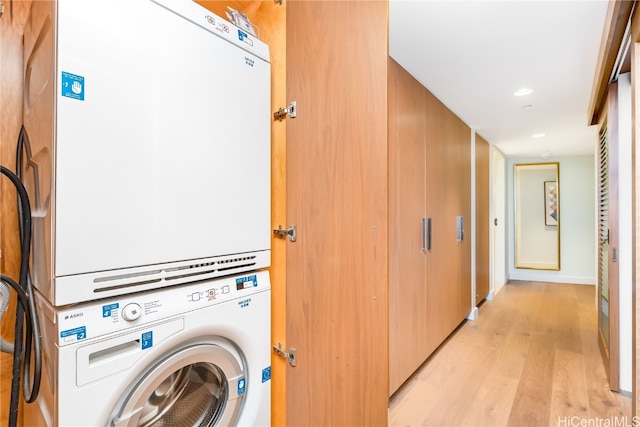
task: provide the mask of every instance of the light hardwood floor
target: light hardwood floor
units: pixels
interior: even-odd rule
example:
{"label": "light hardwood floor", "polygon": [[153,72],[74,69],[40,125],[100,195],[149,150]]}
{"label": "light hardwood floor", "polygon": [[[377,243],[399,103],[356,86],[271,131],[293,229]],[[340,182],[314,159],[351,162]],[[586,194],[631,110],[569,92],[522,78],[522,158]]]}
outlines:
{"label": "light hardwood floor", "polygon": [[597,321],[593,286],[530,282],[512,282],[504,287],[493,300],[486,301],[480,306],[478,320],[465,322],[391,399],[389,413],[389,426],[549,426],[570,427],[579,426],[632,425],[630,397],[609,391],[606,375],[597,344]]}

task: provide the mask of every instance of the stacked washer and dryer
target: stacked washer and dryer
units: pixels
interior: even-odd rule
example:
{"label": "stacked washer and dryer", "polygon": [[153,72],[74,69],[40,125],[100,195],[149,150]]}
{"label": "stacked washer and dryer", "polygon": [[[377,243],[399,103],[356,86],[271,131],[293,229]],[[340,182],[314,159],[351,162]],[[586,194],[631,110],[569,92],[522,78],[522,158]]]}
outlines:
{"label": "stacked washer and dryer", "polygon": [[25,85],[23,122],[29,139],[21,149],[21,174],[32,203],[33,240],[31,270],[43,333],[44,374],[38,403],[46,423],[56,426],[155,426],[268,425],[270,421],[270,283],[267,268],[270,263],[270,77],[269,49],[263,42],[189,0],[114,0],[107,2],[60,0],[34,2],[24,32]]}

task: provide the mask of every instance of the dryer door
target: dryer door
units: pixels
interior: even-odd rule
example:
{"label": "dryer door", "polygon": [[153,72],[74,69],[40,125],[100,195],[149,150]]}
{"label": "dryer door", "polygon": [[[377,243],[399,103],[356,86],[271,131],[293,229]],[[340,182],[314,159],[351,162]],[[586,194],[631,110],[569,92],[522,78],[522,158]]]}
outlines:
{"label": "dryer door", "polygon": [[245,369],[229,350],[214,344],[199,344],[184,348],[166,357],[143,374],[116,410],[112,419],[112,426],[200,426],[235,425],[243,403],[246,389]]}

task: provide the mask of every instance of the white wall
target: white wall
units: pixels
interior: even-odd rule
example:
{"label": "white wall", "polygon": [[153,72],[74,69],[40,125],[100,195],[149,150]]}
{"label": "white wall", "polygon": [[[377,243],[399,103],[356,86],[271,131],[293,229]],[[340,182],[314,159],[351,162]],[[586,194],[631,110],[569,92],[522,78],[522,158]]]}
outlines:
{"label": "white wall", "polygon": [[[508,221],[507,234],[508,280],[524,280],[554,282],[559,283],[595,284],[597,272],[595,243],[597,237],[595,211],[596,201],[594,193],[595,179],[594,156],[553,157],[545,159],[537,158],[507,158],[507,217]],[[555,271],[516,269],[514,258],[515,239],[514,214],[514,165],[524,163],[539,163],[542,162],[560,162],[560,183],[559,194],[560,210],[561,270]]]}

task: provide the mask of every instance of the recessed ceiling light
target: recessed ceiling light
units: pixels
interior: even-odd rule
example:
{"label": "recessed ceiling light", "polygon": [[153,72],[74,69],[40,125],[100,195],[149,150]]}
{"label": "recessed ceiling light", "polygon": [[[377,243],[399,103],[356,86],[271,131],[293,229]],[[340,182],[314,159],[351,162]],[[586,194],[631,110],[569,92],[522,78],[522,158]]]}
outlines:
{"label": "recessed ceiling light", "polygon": [[538,133],[531,136],[534,138],[541,138],[546,136],[546,134],[544,133]]}
{"label": "recessed ceiling light", "polygon": [[530,94],[534,91],[533,90],[528,88],[522,88],[514,92],[514,96],[522,96]]}

